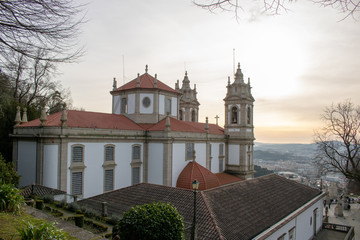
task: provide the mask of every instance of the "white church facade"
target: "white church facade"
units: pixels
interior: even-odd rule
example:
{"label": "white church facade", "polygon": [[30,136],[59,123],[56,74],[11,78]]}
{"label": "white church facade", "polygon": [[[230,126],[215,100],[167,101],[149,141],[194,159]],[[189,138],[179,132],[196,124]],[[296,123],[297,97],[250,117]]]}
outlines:
{"label": "white church facade", "polygon": [[214,173],[226,172],[245,179],[253,178],[253,156],[254,130],[253,123],[253,99],[249,81],[245,84],[239,64],[233,83],[228,80],[225,102],[225,128],[206,122],[198,122],[199,106],[196,87],[192,89],[186,72],[181,89],[178,81],[173,89],[148,73],[147,65],[144,74],[138,76],[133,80],[119,87],[114,79],[112,94],[112,114],[62,109],[63,111],[47,116],[44,109],[40,118],[32,121],[21,121],[19,109],[13,135],[13,160],[21,177],[20,186],[25,186],[34,183],[65,191],[69,194],[78,195],[85,198],[139,183],[151,183],[169,186],[176,186],[177,178],[188,162],[194,160],[199,164]]}

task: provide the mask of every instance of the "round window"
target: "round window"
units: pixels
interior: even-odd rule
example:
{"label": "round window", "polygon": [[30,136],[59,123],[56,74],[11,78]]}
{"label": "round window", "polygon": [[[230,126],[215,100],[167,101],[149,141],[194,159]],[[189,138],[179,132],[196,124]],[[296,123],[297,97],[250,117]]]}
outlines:
{"label": "round window", "polygon": [[150,106],[150,103],[151,101],[149,97],[145,97],[145,99],[144,97],[142,103],[145,108],[146,106],[146,108]]}

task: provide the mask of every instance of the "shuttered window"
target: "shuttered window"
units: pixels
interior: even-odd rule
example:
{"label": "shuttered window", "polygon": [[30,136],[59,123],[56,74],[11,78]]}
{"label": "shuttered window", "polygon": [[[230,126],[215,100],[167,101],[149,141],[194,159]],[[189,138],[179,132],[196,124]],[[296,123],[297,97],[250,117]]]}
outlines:
{"label": "shuttered window", "polygon": [[133,146],[132,151],[132,159],[140,159],[140,146]]}
{"label": "shuttered window", "polygon": [[223,167],[224,163],[223,165],[223,159],[219,159],[219,172],[223,172],[224,171]]}
{"label": "shuttered window", "polygon": [[192,160],[194,156],[194,143],[186,143],[186,160]]}
{"label": "shuttered window", "polygon": [[73,172],[72,175],[72,195],[82,195],[82,172]]}
{"label": "shuttered window", "polygon": [[224,155],[224,144],[220,144],[219,147],[219,155],[222,156]]}
{"label": "shuttered window", "polygon": [[140,183],[140,167],[133,167],[132,170],[132,181],[133,185],[136,184]]}
{"label": "shuttered window", "polygon": [[83,162],[83,147],[81,146],[76,146],[72,148],[72,161],[75,162]]}
{"label": "shuttered window", "polygon": [[104,179],[105,183],[104,185],[105,191],[109,191],[113,190],[113,173],[114,173],[113,169],[109,170],[105,170],[105,175]]}
{"label": "shuttered window", "polygon": [[114,161],[114,147],[112,146],[107,146],[105,149],[105,161]]}

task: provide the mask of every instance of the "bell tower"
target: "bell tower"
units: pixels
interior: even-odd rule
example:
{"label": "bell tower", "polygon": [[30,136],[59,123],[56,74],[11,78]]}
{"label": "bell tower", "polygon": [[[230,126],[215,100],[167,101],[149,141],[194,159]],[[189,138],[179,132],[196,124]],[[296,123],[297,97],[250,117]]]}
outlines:
{"label": "bell tower", "polygon": [[240,63],[238,63],[238,67],[235,74],[233,83],[230,83],[230,77],[228,78],[227,93],[224,99],[225,103],[225,135],[227,136],[226,153],[226,172],[230,173],[234,175],[248,179],[253,177],[254,172],[253,155],[254,136],[253,115],[253,107],[254,99],[251,93],[250,78],[246,84],[240,67]]}
{"label": "bell tower", "polygon": [[179,108],[178,119],[183,121],[187,121],[198,122],[199,108],[200,103],[198,102],[197,97],[196,85],[194,83],[194,89],[191,89],[190,85],[190,81],[187,74],[186,70],[184,78],[182,82],[182,86],[183,87],[179,88],[179,82],[177,82],[175,87],[181,94],[180,100],[179,103]]}

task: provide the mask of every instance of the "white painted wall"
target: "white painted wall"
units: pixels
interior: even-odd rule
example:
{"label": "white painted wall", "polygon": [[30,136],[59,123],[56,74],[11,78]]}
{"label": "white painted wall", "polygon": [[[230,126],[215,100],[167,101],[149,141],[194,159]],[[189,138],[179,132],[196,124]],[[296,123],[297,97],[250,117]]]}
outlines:
{"label": "white painted wall", "polygon": [[37,144],[35,141],[31,142],[25,141],[19,141],[18,144],[18,172],[21,177],[20,179],[19,186],[20,187],[26,186],[35,183],[36,179],[36,150]]}
{"label": "white painted wall", "polygon": [[229,164],[237,165],[241,164],[239,162],[239,145],[230,145],[229,143]]}
{"label": "white painted wall", "polygon": [[148,149],[148,181],[149,183],[158,184],[163,184],[163,144],[161,143],[149,143]]}
{"label": "white painted wall", "polygon": [[115,95],[117,96],[113,96],[113,111],[111,111],[115,114],[120,114],[120,102],[121,100],[120,95]]}
{"label": "white painted wall", "polygon": [[172,104],[171,109],[171,115],[175,117],[177,117],[178,111],[178,107],[177,98],[173,97],[172,96],[171,102],[171,106]]}
{"label": "white painted wall", "polygon": [[159,95],[159,114],[160,114],[164,115],[165,113],[165,96],[163,95]]}
{"label": "white painted wall", "polygon": [[[155,111],[153,110],[154,108],[154,95],[152,94],[141,93],[140,96],[140,113],[145,114],[151,114]],[[145,108],[142,103],[142,102],[145,97],[148,97],[150,99],[150,103],[149,107]]]}
{"label": "white painted wall", "polygon": [[[114,143],[110,142],[94,143],[72,142],[68,144],[68,165],[70,168],[71,162],[71,146],[75,144],[80,144],[84,145],[84,164],[85,166],[83,180],[84,178],[83,187],[84,190],[83,197],[89,197],[103,193],[104,179],[104,169],[102,166],[104,162],[104,145],[111,144],[115,145],[115,162],[117,165],[114,170],[114,189],[126,187],[131,185],[131,171],[132,149],[132,145],[137,144],[141,145],[141,161],[143,161],[143,144],[134,142],[126,143]],[[70,169],[68,170],[67,185],[68,193],[70,193],[71,175]],[[143,166],[141,166],[140,177],[142,183],[142,172]]]}
{"label": "white painted wall", "polygon": [[128,106],[128,114],[134,114],[135,112],[136,96],[135,94],[128,94],[127,104]]}
{"label": "white painted wall", "polygon": [[[189,159],[187,162],[185,159],[185,143],[174,143],[173,146],[173,150],[172,177],[172,186],[174,187],[176,186],[176,182],[181,172],[184,168],[189,162]],[[204,143],[195,143],[196,158],[196,162],[198,163],[204,167],[206,167],[206,144]]]}
{"label": "white painted wall", "polygon": [[[295,225],[295,234],[294,239],[299,240],[305,240],[312,239],[313,235],[313,226],[314,222],[313,215],[313,211],[317,208],[318,215],[316,224],[318,232],[322,226],[322,222],[323,214],[322,216],[323,209],[323,205],[322,198],[315,203],[299,215],[290,221],[266,239],[267,240],[276,240],[285,233],[285,240],[289,240],[289,232]],[[312,218],[312,223],[310,226],[310,218]],[[257,237],[253,239],[258,239]]]}
{"label": "white painted wall", "polygon": [[196,162],[206,168],[206,143],[195,143],[196,160]]}
{"label": "white painted wall", "polygon": [[44,145],[44,151],[43,172],[43,185],[52,188],[57,189],[58,187],[58,156],[59,146],[54,144],[50,145]]}

